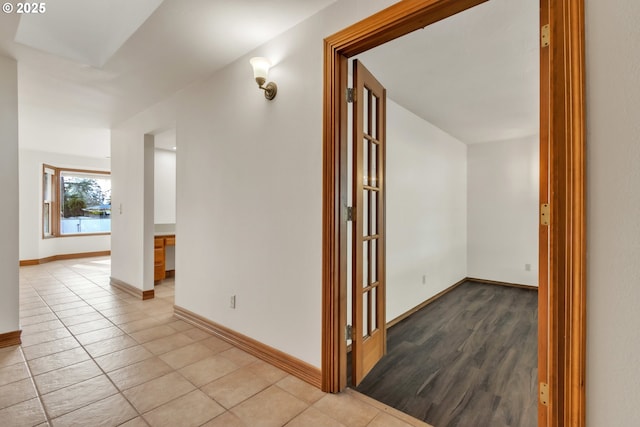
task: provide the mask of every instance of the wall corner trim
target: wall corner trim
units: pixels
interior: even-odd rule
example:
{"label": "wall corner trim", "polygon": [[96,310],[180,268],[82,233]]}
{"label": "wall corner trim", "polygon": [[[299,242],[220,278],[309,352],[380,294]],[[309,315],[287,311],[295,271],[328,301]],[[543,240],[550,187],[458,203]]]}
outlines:
{"label": "wall corner trim", "polygon": [[0,348],[3,348],[22,344],[21,343],[21,330],[16,330],[18,331],[13,331],[5,333],[0,334]]}
{"label": "wall corner trim", "polygon": [[153,299],[155,295],[154,289],[144,291],[123,281],[110,276],[110,285],[117,289],[127,293],[143,300]]}
{"label": "wall corner trim", "polygon": [[318,388],[321,388],[321,370],[303,361],[283,352],[207,319],[179,306],[174,305],[174,312],[175,316],[201,329],[213,334],[217,337],[266,362],[271,364],[296,377]]}

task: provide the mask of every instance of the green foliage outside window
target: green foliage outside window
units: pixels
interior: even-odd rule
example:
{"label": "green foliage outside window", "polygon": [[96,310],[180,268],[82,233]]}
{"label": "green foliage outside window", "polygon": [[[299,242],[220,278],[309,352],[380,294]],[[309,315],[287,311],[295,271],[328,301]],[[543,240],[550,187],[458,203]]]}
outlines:
{"label": "green foliage outside window", "polygon": [[66,218],[70,217],[94,215],[104,215],[105,211],[104,207],[110,204],[110,190],[104,191],[101,187],[97,179],[76,177],[72,176],[63,176],[61,179],[63,190],[63,216]]}

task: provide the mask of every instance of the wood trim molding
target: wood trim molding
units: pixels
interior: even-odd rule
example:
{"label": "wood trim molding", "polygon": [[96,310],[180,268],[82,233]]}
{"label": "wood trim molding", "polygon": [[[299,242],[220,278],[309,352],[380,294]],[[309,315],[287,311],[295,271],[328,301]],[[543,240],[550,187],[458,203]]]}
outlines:
{"label": "wood trim molding", "polygon": [[102,175],[111,175],[111,171],[107,170],[95,169],[86,169],[70,168],[58,167],[47,164],[43,164],[43,167],[55,170],[58,172],[76,172],[89,174]]}
{"label": "wood trim molding", "polygon": [[109,251],[99,251],[79,253],[66,254],[56,255],[44,258],[39,259],[25,260],[20,260],[19,265],[22,266],[30,266],[37,265],[60,260],[65,260],[83,258],[103,256],[110,256],[112,251],[108,250]]}
{"label": "wood trim molding", "polygon": [[[548,147],[548,178],[550,211],[548,273],[548,286],[540,291],[540,301],[548,306],[548,360],[545,369],[550,392],[548,419],[538,421],[548,427],[576,427],[585,425],[586,309],[585,159],[584,0],[540,0],[541,11],[547,11],[551,34],[551,42],[547,53],[541,54],[541,66],[548,66],[548,81],[541,81],[541,91],[547,89],[548,99],[541,95],[541,112],[548,108],[547,127],[549,141],[543,141],[541,148]],[[346,131],[343,120],[346,115],[344,96],[347,58],[389,41],[483,2],[483,0],[404,0],[325,39],[324,44],[323,166],[322,339],[322,389],[335,393],[345,388],[346,345],[343,337],[346,313],[345,278],[346,227],[343,220],[346,203]]]}
{"label": "wood trim molding", "polygon": [[394,326],[410,316],[443,296],[452,291],[465,282],[471,279],[465,278],[454,284],[431,297],[427,299],[418,305],[388,322],[387,323],[387,328]]}
{"label": "wood trim molding", "polygon": [[244,351],[293,375],[318,388],[321,388],[321,371],[317,368],[309,364],[283,352],[214,322],[179,306],[174,306],[174,314],[179,318],[197,327],[206,331]]}
{"label": "wood trim molding", "polygon": [[21,330],[18,330],[0,334],[0,348],[3,348],[22,344],[21,343]]}
{"label": "wood trim molding", "polygon": [[498,281],[468,277],[464,280],[471,281],[479,283],[495,285],[501,286],[518,288],[536,291],[540,288],[538,286],[519,284],[506,282]]}
{"label": "wood trim molding", "polygon": [[[54,197],[54,199],[50,201],[51,204],[52,220],[50,235],[45,235],[43,225],[41,228],[41,237],[44,239],[53,239],[63,237],[98,236],[99,235],[110,235],[110,232],[90,233],[80,233],[67,235],[61,234],[60,212],[61,202],[60,197]],[[57,167],[47,164],[42,164],[42,174],[48,169],[53,171],[52,194],[61,194],[60,183],[60,179],[63,172],[81,173],[95,175],[111,175],[111,171],[97,170],[89,170],[70,168],[63,168]]]}
{"label": "wood trim molding", "polygon": [[153,299],[155,295],[154,289],[144,291],[134,286],[113,277],[110,277],[110,285],[137,298],[144,300]]}
{"label": "wood trim molding", "polygon": [[586,296],[585,165],[585,84],[584,0],[566,0],[558,1],[542,0],[548,8],[551,33],[551,48],[549,53],[550,83],[549,115],[550,195],[551,224],[549,229],[550,241],[549,297],[549,343],[548,379],[551,392],[550,426],[576,427],[585,425],[586,323]]}

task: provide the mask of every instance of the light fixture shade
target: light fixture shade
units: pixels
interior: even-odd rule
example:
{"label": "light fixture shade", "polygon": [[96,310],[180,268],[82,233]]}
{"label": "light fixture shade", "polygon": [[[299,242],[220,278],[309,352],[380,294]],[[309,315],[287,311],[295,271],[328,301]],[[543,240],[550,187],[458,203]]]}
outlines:
{"label": "light fixture shade", "polygon": [[252,65],[254,74],[254,78],[258,79],[259,78],[266,80],[268,76],[269,69],[271,65],[270,61],[266,58],[262,57],[254,57],[250,59],[250,64]]}

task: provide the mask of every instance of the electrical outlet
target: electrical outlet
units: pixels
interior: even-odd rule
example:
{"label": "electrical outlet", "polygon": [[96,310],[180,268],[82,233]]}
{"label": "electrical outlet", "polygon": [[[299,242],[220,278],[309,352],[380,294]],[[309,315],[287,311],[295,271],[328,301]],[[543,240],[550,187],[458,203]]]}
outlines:
{"label": "electrical outlet", "polygon": [[531,264],[527,264],[529,263],[525,264],[525,271],[531,271]]}
{"label": "electrical outlet", "polygon": [[230,299],[230,308],[235,309],[236,307],[236,295],[232,295]]}
{"label": "electrical outlet", "polygon": [[426,275],[423,275],[422,278],[422,284],[426,284]]}

